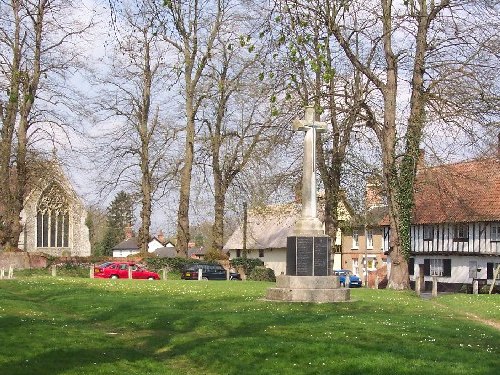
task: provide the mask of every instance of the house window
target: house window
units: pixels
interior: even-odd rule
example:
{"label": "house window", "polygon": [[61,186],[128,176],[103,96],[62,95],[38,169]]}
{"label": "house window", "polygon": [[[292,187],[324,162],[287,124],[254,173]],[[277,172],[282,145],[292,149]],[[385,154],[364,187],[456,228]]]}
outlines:
{"label": "house window", "polygon": [[438,276],[451,277],[451,259],[447,258],[446,259],[438,258],[433,258],[429,259],[424,259],[424,276]]}
{"label": "house window", "polygon": [[68,204],[63,191],[59,185],[55,184],[51,184],[44,192],[41,196],[37,206],[37,231],[36,235],[37,241],[37,247],[68,247],[69,239],[69,215]]}
{"label": "house window", "polygon": [[359,270],[359,266],[358,259],[353,259],[352,262],[352,269],[353,273],[357,275]]}
{"label": "house window", "polygon": [[415,273],[415,258],[412,257],[408,259],[408,271],[409,275],[413,276]]}
{"label": "house window", "polygon": [[264,257],[264,250],[263,249],[259,249],[259,257]]}
{"label": "house window", "polygon": [[[494,278],[497,268],[500,264],[500,263],[496,262],[488,262],[487,265],[487,279],[493,280],[492,279]],[[500,278],[500,274],[497,275],[497,280]]]}
{"label": "house window", "polygon": [[423,237],[424,241],[432,241],[434,238],[434,226],[430,225],[424,225],[423,230]]}
{"label": "house window", "polygon": [[468,224],[460,223],[455,225],[454,230],[454,241],[468,241],[468,235],[469,237],[468,230]]}
{"label": "house window", "polygon": [[353,230],[352,237],[352,248],[354,249],[358,249],[359,247],[359,234],[358,230]]}
{"label": "house window", "polygon": [[373,249],[373,230],[371,229],[367,229],[366,232],[366,243],[367,249]]}
{"label": "house window", "polygon": [[490,240],[493,241],[500,241],[500,222],[493,222],[495,223],[491,223],[491,227]]}
{"label": "house window", "polygon": [[241,251],[242,250],[238,249],[236,251],[236,257],[239,257],[237,258],[241,257]]}
{"label": "house window", "polygon": [[430,259],[430,276],[442,276],[443,274],[443,259]]}

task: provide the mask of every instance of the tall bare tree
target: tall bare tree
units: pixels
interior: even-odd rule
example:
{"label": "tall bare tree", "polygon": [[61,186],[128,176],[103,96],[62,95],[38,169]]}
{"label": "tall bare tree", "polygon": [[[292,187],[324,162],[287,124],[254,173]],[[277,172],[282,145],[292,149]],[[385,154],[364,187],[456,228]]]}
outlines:
{"label": "tall bare tree", "polygon": [[[235,180],[248,165],[251,160],[269,154],[268,147],[277,142],[277,137],[272,136],[279,132],[279,127],[274,124],[270,106],[271,91],[268,85],[258,79],[260,65],[259,61],[265,58],[266,48],[255,46],[259,38],[254,38],[252,43],[248,33],[243,33],[240,27],[237,33],[232,32],[222,36],[224,40],[214,52],[214,57],[207,70],[208,98],[203,108],[204,115],[202,137],[206,135],[208,146],[208,156],[211,165],[214,193],[214,219],[211,249],[222,250],[224,237],[224,218],[227,192]],[[242,16],[236,20],[244,21]]]}
{"label": "tall bare tree", "polygon": [[0,242],[6,249],[16,248],[22,228],[20,218],[27,187],[28,173],[27,156],[30,143],[33,139],[37,130],[44,131],[54,125],[60,126],[64,123],[55,115],[54,109],[64,105],[64,96],[58,96],[54,85],[50,86],[50,81],[54,82],[59,77],[64,77],[78,62],[78,51],[68,47],[75,42],[76,37],[86,30],[87,26],[82,26],[69,11],[77,9],[72,2],[43,0],[31,1],[12,0],[0,2],[0,88],[0,119],[2,127],[1,132],[0,155]]}
{"label": "tall bare tree", "polygon": [[217,37],[224,23],[226,12],[230,4],[230,0],[195,0],[191,1],[175,0],[164,1],[165,6],[164,11],[159,14],[163,27],[162,37],[175,48],[179,54],[180,58],[179,72],[183,80],[183,87],[185,118],[186,123],[185,130],[185,141],[182,167],[180,171],[180,186],[177,228],[177,250],[180,256],[186,257],[189,239],[189,214],[192,174],[194,158],[196,123],[196,117],[205,95],[199,88],[202,77],[212,56]]}
{"label": "tall bare tree", "polygon": [[95,153],[99,158],[98,162],[104,162],[108,167],[103,169],[108,188],[122,183],[130,186],[138,195],[141,202],[139,237],[140,252],[146,253],[148,248],[153,200],[156,193],[162,189],[173,174],[170,166],[175,166],[176,162],[169,152],[169,148],[175,137],[176,131],[173,126],[167,126],[164,108],[167,101],[166,90],[170,70],[168,64],[169,47],[158,34],[157,10],[151,1],[137,1],[115,3],[113,9],[115,32],[115,49],[109,73],[106,77],[98,77],[100,89],[97,99],[98,110],[104,115],[104,122],[115,121],[108,132],[99,135],[101,152]]}

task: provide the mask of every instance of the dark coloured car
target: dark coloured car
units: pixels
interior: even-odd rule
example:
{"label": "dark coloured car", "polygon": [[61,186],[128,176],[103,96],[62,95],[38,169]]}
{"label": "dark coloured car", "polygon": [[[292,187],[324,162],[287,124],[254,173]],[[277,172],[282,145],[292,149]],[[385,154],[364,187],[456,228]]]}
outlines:
{"label": "dark coloured car", "polygon": [[333,273],[334,276],[339,276],[340,278],[340,283],[342,286],[346,286],[346,278],[350,279],[349,280],[349,287],[361,287],[362,285],[362,280],[356,275],[352,273],[352,271],[344,269],[340,269],[342,270],[334,270]]}
{"label": "dark coloured car", "polygon": [[[216,264],[205,264],[201,263],[191,265],[184,269],[181,275],[181,279],[188,280],[198,280],[199,276],[199,270],[202,269],[202,276],[201,274],[203,280],[227,280],[227,273],[223,266]],[[240,274],[235,272],[230,272],[229,277],[230,280],[241,280]]]}

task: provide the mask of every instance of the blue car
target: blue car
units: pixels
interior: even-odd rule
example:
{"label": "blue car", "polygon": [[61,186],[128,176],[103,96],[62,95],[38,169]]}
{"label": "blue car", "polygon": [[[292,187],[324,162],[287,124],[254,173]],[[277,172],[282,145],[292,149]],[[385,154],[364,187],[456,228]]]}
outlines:
{"label": "blue car", "polygon": [[339,276],[340,278],[340,282],[341,286],[346,286],[346,277],[350,278],[349,279],[349,287],[361,287],[362,285],[362,281],[358,276],[353,274],[352,271],[344,269],[340,269],[342,270],[334,270],[333,273],[334,276]]}

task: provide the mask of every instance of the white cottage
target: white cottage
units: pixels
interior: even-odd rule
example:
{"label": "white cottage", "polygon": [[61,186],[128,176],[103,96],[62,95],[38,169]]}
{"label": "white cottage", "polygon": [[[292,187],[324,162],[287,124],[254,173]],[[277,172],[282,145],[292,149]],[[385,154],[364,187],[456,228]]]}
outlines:
{"label": "white cottage", "polygon": [[[412,285],[416,280],[425,283],[426,290],[430,288],[433,276],[438,276],[438,289],[442,291],[449,290],[458,290],[465,285],[470,285],[476,278],[481,284],[492,283],[494,270],[500,262],[500,158],[492,157],[433,167],[423,168],[417,172],[415,191],[415,203],[411,231],[411,256],[409,260],[409,272]],[[384,227],[384,251],[389,250],[389,227]]]}
{"label": "white cottage", "polygon": [[[274,269],[275,275],[286,274],[287,237],[294,235],[295,224],[299,218],[301,213],[301,205],[296,203],[287,203],[255,208],[248,212],[246,244],[247,254],[247,258],[257,258],[262,260],[267,268]],[[223,249],[229,254],[230,259],[242,256],[243,248],[243,227],[241,224],[229,238]],[[352,215],[352,210],[343,198],[339,204],[338,211],[339,221],[349,221]],[[341,261],[341,252],[334,254],[333,259],[334,263],[333,268],[339,268]],[[341,233],[339,228],[335,244],[340,250],[341,240]],[[322,205],[320,201],[320,211]]]}

